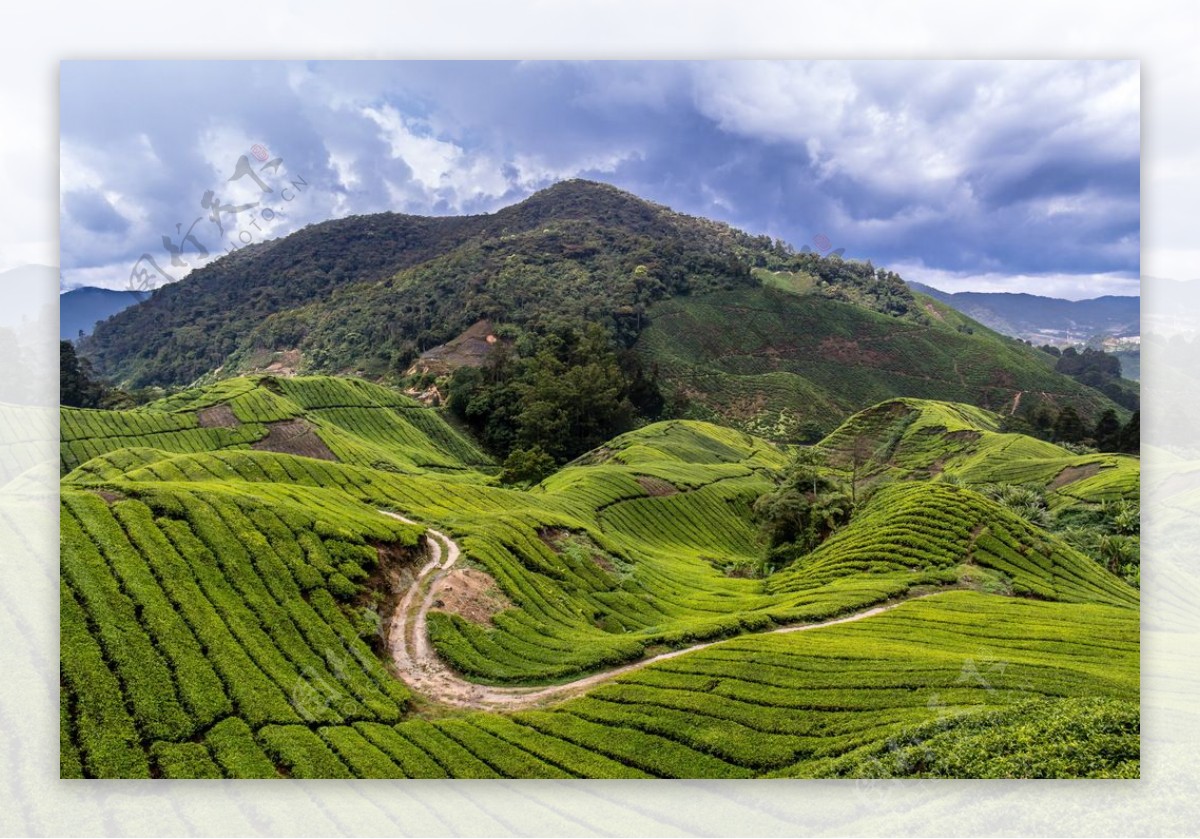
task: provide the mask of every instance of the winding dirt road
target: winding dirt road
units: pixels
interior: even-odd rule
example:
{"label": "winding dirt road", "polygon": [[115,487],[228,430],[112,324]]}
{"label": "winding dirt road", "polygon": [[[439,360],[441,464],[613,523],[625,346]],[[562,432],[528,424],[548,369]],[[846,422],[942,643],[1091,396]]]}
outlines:
{"label": "winding dirt road", "polygon": [[[426,529],[430,557],[398,602],[388,629],[388,644],[400,675],[410,687],[434,702],[466,709],[512,711],[533,708],[564,699],[629,672],[732,640],[727,638],[701,643],[642,659],[569,682],[545,687],[497,687],[476,684],[465,680],[446,665],[432,648],[428,640],[427,616],[451,568],[460,556],[459,545],[438,530]],[[861,620],[889,611],[905,602],[932,595],[925,594],[818,623],[788,625],[761,634],[781,634],[818,629]],[[421,525],[396,513],[379,511],[406,524]]]}

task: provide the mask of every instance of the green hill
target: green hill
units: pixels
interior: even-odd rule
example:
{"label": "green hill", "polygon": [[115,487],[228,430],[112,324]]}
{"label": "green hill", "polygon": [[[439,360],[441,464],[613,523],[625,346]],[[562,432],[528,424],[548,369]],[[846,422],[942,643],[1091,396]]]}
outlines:
{"label": "green hill", "polygon": [[994,332],[919,294],[913,316],[898,318],[807,290],[781,290],[776,276],[770,274],[762,287],[676,298],[656,304],[648,312],[650,323],[635,347],[648,365],[658,369],[665,390],[683,405],[684,412],[777,439],[797,439],[808,423],[827,433],[849,414],[889,398],[899,396],[965,402],[1004,413],[1070,405],[1093,422],[1105,408],[1115,408],[1123,419],[1129,415],[1100,393],[1054,371],[1054,358]]}
{"label": "green hill", "polygon": [[965,488],[925,482],[904,483],[888,486],[876,493],[851,522],[807,556],[773,576],[767,585],[772,592],[797,591],[821,587],[834,580],[866,573],[903,578],[929,571],[950,572],[950,579],[977,581],[987,590],[1068,602],[1105,602],[1136,605],[1136,596],[1127,586],[1064,543],[980,495]]}
{"label": "green hill", "polygon": [[908,399],[889,400],[852,416],[819,444],[830,455],[832,465],[856,472],[858,480],[867,483],[883,480],[947,477],[969,485],[1005,484],[1035,486],[1044,490],[1049,508],[1096,504],[1124,498],[1136,500],[1139,494],[1139,465],[1136,456],[1108,453],[1076,454],[1057,445],[1020,434],[1000,432],[1003,417],[968,405]]}
{"label": "green hill", "polygon": [[[836,459],[846,439],[880,434],[903,411],[916,414],[872,479],[890,476],[841,530],[810,554],[766,578],[745,573],[766,551],[751,505],[777,484],[790,452],[741,431],[683,419],[658,423],[621,435],[527,490],[499,486],[488,461],[434,410],[360,379],[231,379],[123,413],[63,409],[62,616],[62,774],[71,777],[724,777],[859,774],[893,742],[932,742],[946,773],[981,774],[976,764],[954,770],[955,742],[977,742],[994,712],[1004,730],[1035,730],[1048,709],[1067,719],[1113,718],[1109,739],[1079,760],[1039,751],[1044,775],[1136,774],[1137,732],[1120,722],[1137,713],[1137,592],[1072,546],[971,488],[936,479],[920,464],[939,439],[966,467],[981,455],[962,446],[995,433],[995,417],[970,406],[908,401],[862,413],[824,443],[832,474],[852,469]],[[1019,460],[1057,459],[1062,450],[1030,440]],[[1086,695],[1110,700],[1103,709],[1054,703]],[[431,670],[405,669],[424,646],[427,631]],[[992,453],[987,468],[1001,469],[1005,456]]]}

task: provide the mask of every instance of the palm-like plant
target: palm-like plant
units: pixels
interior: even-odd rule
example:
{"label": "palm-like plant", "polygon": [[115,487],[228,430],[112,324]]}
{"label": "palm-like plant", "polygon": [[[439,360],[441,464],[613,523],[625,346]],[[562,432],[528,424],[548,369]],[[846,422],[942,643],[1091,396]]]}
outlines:
{"label": "palm-like plant", "polygon": [[1138,564],[1139,554],[1137,543],[1132,537],[1116,534],[1103,534],[1096,541],[1096,548],[1098,556],[1107,569],[1114,574],[1120,574],[1123,567],[1127,565],[1134,565]]}
{"label": "palm-like plant", "polygon": [[1113,528],[1117,534],[1131,536],[1140,534],[1140,506],[1135,503],[1123,500],[1105,504],[1104,511],[1110,520]]}

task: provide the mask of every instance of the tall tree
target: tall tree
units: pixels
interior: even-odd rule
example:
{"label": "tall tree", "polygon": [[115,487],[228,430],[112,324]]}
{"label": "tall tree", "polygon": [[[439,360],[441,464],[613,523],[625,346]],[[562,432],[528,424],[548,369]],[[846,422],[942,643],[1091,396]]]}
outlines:
{"label": "tall tree", "polygon": [[1098,448],[1104,451],[1117,451],[1119,446],[1119,439],[1122,428],[1115,411],[1107,408],[1101,415],[1092,434]]}
{"label": "tall tree", "polygon": [[60,403],[66,407],[94,408],[99,407],[105,389],[100,383],[92,378],[92,368],[88,361],[77,356],[73,344],[69,341],[60,341]]}
{"label": "tall tree", "polygon": [[1135,454],[1140,452],[1140,411],[1135,411],[1128,422],[1121,430],[1118,442],[1118,449],[1122,452]]}
{"label": "tall tree", "polygon": [[759,497],[754,505],[754,511],[772,548],[791,544],[797,552],[810,552],[850,517],[854,506],[851,494],[845,483],[825,469],[820,452],[812,448],[800,449],[781,477],[776,489]]}
{"label": "tall tree", "polygon": [[1078,443],[1083,440],[1086,435],[1087,429],[1073,406],[1067,405],[1059,412],[1054,424],[1054,442]]}
{"label": "tall tree", "polygon": [[542,331],[522,332],[512,353],[496,352],[486,367],[479,370],[461,368],[451,377],[448,407],[470,425],[489,449],[503,458],[516,450],[544,452],[561,464],[632,428],[638,418],[655,419],[663,404],[653,372],[645,374],[635,354],[620,355],[610,332],[599,326],[567,318]]}

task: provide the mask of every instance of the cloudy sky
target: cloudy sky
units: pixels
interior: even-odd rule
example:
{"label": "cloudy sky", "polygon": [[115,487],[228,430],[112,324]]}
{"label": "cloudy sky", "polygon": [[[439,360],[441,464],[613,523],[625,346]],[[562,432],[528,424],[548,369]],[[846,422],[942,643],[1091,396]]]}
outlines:
{"label": "cloudy sky", "polygon": [[946,290],[1011,290],[1074,298],[1139,293],[1139,70],[1137,62],[755,62],[514,62],[65,62],[61,72],[61,264],[64,286],[127,287],[131,281],[156,284],[185,274],[242,242],[262,240],[332,217],[392,210],[423,215],[490,212],[565,177],[602,180],[684,212],[711,217],[818,250],[837,249]]}

